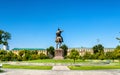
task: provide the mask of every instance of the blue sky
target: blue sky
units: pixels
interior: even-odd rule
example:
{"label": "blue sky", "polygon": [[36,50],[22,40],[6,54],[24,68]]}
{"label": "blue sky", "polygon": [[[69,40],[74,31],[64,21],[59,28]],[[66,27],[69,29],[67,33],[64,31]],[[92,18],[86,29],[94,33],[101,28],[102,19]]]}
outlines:
{"label": "blue sky", "polygon": [[102,44],[106,47],[115,47],[119,44],[117,40],[114,38],[119,37],[120,37],[120,1],[118,0],[0,0],[0,29],[10,32],[12,36],[12,38],[9,42],[10,47],[11,49],[16,47],[19,48],[46,48],[50,46],[54,46],[55,48],[55,40],[57,28],[60,27],[63,31],[62,35],[64,39],[64,44],[65,44],[69,47],[92,47],[97,44],[97,39],[99,39],[101,44]]}

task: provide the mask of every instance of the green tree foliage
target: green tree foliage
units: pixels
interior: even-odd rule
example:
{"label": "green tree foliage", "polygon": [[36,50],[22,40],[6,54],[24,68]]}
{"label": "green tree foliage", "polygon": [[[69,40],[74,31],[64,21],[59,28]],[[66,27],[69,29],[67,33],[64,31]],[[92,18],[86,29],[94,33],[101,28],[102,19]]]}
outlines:
{"label": "green tree foliage", "polygon": [[38,51],[36,50],[30,52],[34,55],[37,55],[38,53]]}
{"label": "green tree foliage", "polygon": [[30,55],[32,61],[33,60],[39,59],[38,51],[36,49],[35,51],[31,51],[31,57]]}
{"label": "green tree foliage", "polygon": [[63,44],[65,45],[63,45],[59,48],[62,48],[64,51],[64,57],[67,56],[67,52],[68,48],[67,45]]}
{"label": "green tree foliage", "polygon": [[25,53],[25,50],[20,50],[18,53],[18,54],[21,58]]}
{"label": "green tree foliage", "polygon": [[98,58],[100,55],[100,53],[95,53],[97,54],[93,54],[93,59],[98,59]]}
{"label": "green tree foliage", "polygon": [[48,57],[43,53],[38,54],[40,55],[39,58],[42,59],[47,59]]}
{"label": "green tree foliage", "polygon": [[2,30],[0,30],[0,44],[4,43],[3,42],[3,41],[2,38],[3,40],[3,35],[4,31]]}
{"label": "green tree foliage", "polygon": [[25,52],[23,56],[23,59],[24,61],[32,59],[31,56],[32,55],[31,51],[25,50]]}
{"label": "green tree foliage", "polygon": [[105,55],[104,54],[100,54],[100,56],[98,57],[100,60],[104,60],[105,59]]}
{"label": "green tree foliage", "polygon": [[75,59],[76,61],[79,57],[79,52],[77,50],[73,49],[72,49],[70,53],[69,57],[74,60],[74,64],[75,63]]}
{"label": "green tree foliage", "polygon": [[7,51],[3,50],[0,50],[0,60],[3,61],[4,61],[5,55],[7,55]]}
{"label": "green tree foliage", "polygon": [[55,50],[53,46],[49,46],[51,47],[47,48],[47,55],[49,58],[53,58],[54,56],[54,50]]}
{"label": "green tree foliage", "polygon": [[35,60],[39,59],[39,55],[37,54],[32,54],[31,56],[31,60]]}
{"label": "green tree foliage", "polygon": [[8,45],[8,40],[11,39],[11,34],[8,32],[6,32],[2,30],[0,30],[0,44]]}
{"label": "green tree foliage", "polygon": [[39,55],[38,51],[35,51],[23,50],[18,51],[18,54],[13,53],[12,51],[0,50],[0,61],[24,61],[31,60],[44,59],[48,59],[48,58],[45,54],[41,53]]}
{"label": "green tree foliage", "polygon": [[94,59],[99,59],[103,60],[105,58],[104,53],[104,48],[101,44],[97,44],[99,45],[96,45],[93,47]]}
{"label": "green tree foliage", "polygon": [[113,51],[110,52],[106,52],[105,57],[106,59],[110,59],[111,60],[112,59],[114,63],[114,59],[116,58],[115,52]]}
{"label": "green tree foliage", "polygon": [[13,61],[17,60],[17,55],[15,54],[11,51],[0,50],[0,60],[3,61]]}
{"label": "green tree foliage", "polygon": [[97,52],[101,53],[104,53],[104,47],[100,44],[96,45],[93,47],[93,50],[94,54],[99,53]]}
{"label": "green tree foliage", "polygon": [[3,43],[4,45],[8,45],[8,40],[12,39],[11,38],[11,34],[8,32],[4,32],[3,35]]}
{"label": "green tree foliage", "polygon": [[120,46],[119,45],[115,48],[114,52],[117,59],[119,59],[119,63],[120,61]]}
{"label": "green tree foliage", "polygon": [[11,51],[7,52],[7,53],[4,58],[5,61],[13,61],[13,59],[14,53]]}
{"label": "green tree foliage", "polygon": [[0,55],[6,55],[7,53],[8,52],[4,50],[0,50]]}
{"label": "green tree foliage", "polygon": [[19,56],[18,57],[19,62],[20,61],[24,60],[22,61],[33,60],[40,59],[44,59],[49,58],[44,54],[42,53],[38,54],[38,51],[34,51],[24,50],[20,50],[18,54]]}
{"label": "green tree foliage", "polygon": [[92,59],[92,54],[89,52],[85,52],[85,53],[82,58],[83,60],[88,59]]}
{"label": "green tree foliage", "polygon": [[24,59],[22,57],[18,55],[17,58],[18,61],[22,61]]}
{"label": "green tree foliage", "polygon": [[18,55],[13,53],[14,55],[12,57],[13,61],[18,61]]}

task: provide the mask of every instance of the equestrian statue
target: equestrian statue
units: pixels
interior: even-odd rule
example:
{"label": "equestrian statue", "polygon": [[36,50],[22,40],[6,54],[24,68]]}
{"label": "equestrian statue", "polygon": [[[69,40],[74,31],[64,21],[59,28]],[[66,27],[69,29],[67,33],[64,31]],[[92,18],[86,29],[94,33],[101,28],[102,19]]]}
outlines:
{"label": "equestrian statue", "polygon": [[56,45],[56,49],[59,49],[60,48],[63,41],[63,36],[62,38],[61,34],[63,31],[64,30],[60,30],[59,27],[56,33],[56,41],[55,39]]}

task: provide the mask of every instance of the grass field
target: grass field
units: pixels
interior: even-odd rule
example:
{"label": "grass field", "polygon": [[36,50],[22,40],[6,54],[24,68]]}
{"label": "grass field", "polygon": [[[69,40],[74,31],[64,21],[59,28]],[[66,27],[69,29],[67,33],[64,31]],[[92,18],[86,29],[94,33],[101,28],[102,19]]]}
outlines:
{"label": "grass field", "polygon": [[[75,62],[71,59],[58,60],[50,59],[46,59],[42,60],[36,60],[24,61],[23,62],[36,63],[73,63]],[[76,63],[87,62],[89,61],[77,60],[76,59]]]}
{"label": "grass field", "polygon": [[[40,59],[42,60],[36,60],[22,61],[12,61],[15,62],[22,62],[25,63],[23,62],[28,63],[74,63],[73,59],[66,59],[62,60],[48,59],[42,59],[44,60]],[[108,60],[85,60],[85,61],[78,59],[80,60],[76,60],[76,63],[97,63],[106,62]],[[8,61],[0,61],[0,63],[6,63],[10,61]],[[112,63],[112,60],[111,61]],[[118,62],[118,61],[117,60],[117,62]]]}
{"label": "grass field", "polygon": [[120,69],[120,66],[70,66],[68,67],[72,70],[98,70],[111,69]]}
{"label": "grass field", "polygon": [[34,66],[22,65],[16,65],[4,64],[3,67],[4,68],[17,69],[31,69],[44,70],[51,70],[52,68],[52,66]]}
{"label": "grass field", "polygon": [[67,66],[72,70],[98,70],[111,69],[120,69],[120,63],[113,63],[115,64],[104,65],[92,66]]}
{"label": "grass field", "polygon": [[69,59],[61,60],[47,59],[43,59],[45,60],[36,60],[24,61],[18,62],[19,61],[14,62],[19,64],[22,63],[22,65],[15,65],[16,64],[12,65],[10,61],[10,63],[8,62],[9,63],[5,62],[1,62],[4,63],[3,66],[3,68],[18,69],[30,69],[45,70],[51,70],[52,68],[52,66],[41,66],[31,65],[33,66],[29,65],[23,65],[25,63],[26,64],[27,63],[31,63],[35,64],[38,63],[36,64],[43,63],[55,63],[55,64],[59,63],[64,64],[65,63],[66,64],[71,63],[73,64],[70,66],[67,66],[72,70],[99,70],[103,69],[101,70],[106,69],[120,69],[120,62],[113,62],[115,63],[112,62],[109,64],[104,63],[108,60],[100,61],[102,60],[84,60],[86,61],[80,60],[76,60],[76,64],[74,64],[73,65],[74,61],[73,63],[73,60]]}

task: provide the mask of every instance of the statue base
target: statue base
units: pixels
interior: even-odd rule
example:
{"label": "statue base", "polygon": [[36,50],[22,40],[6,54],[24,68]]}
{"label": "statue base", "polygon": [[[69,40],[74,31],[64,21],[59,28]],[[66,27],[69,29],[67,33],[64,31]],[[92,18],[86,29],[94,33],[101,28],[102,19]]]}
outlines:
{"label": "statue base", "polygon": [[63,50],[60,48],[55,50],[55,55],[54,59],[64,59],[63,54]]}

